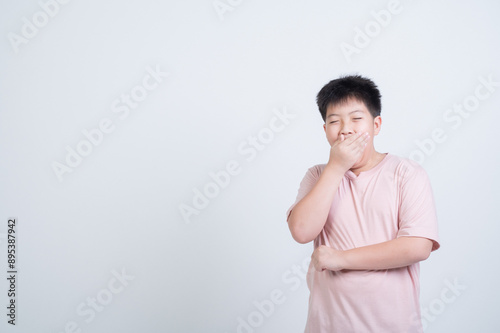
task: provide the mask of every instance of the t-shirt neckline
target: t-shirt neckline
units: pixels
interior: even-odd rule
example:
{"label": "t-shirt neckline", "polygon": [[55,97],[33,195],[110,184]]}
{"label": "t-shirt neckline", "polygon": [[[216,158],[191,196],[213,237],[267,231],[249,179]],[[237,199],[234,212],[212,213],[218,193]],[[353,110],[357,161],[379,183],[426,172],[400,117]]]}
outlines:
{"label": "t-shirt neckline", "polygon": [[345,174],[348,178],[352,180],[356,180],[361,178],[366,177],[372,174],[382,167],[382,165],[386,163],[390,154],[389,153],[385,153],[385,155],[383,159],[376,165],[370,169],[368,170],[363,171],[357,176],[350,170],[348,170]]}

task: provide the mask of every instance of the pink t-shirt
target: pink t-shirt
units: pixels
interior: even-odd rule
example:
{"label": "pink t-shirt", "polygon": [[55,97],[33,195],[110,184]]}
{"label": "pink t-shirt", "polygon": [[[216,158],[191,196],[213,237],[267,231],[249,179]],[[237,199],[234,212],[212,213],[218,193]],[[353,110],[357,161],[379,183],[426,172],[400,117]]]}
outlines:
{"label": "pink t-shirt", "polygon": [[[314,241],[314,248],[324,245],[343,250],[389,241],[398,237],[411,236],[425,237],[433,241],[432,251],[439,249],[437,219],[433,194],[428,175],[419,164],[409,159],[386,153],[384,159],[372,169],[362,172],[357,176],[350,170],[345,173],[334,198],[324,228]],[[308,317],[304,333],[394,332],[401,333],[423,332],[419,301],[419,262],[405,267],[383,270],[344,270],[335,272],[328,270],[317,272],[311,262],[307,275],[307,284],[310,291]],[[320,164],[309,168],[300,185],[295,203],[286,212],[287,220],[292,209],[315,185],[326,164]]]}

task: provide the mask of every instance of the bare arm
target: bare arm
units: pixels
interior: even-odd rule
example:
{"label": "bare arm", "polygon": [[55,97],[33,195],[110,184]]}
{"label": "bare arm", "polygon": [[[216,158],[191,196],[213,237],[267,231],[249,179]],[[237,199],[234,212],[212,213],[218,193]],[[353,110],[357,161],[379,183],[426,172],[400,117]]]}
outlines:
{"label": "bare arm", "polygon": [[378,270],[402,267],[410,265],[428,258],[431,252],[433,243],[429,238],[404,236],[388,241],[376,244],[365,246],[344,251],[337,250],[323,245],[317,248],[312,255],[312,260],[315,268],[319,271],[326,269],[336,271],[344,269],[359,270]]}
{"label": "bare arm", "polygon": [[368,134],[359,133],[352,135],[345,139],[342,135],[332,146],[330,152],[330,159],[317,182],[308,194],[298,202],[292,210],[288,219],[289,228],[293,238],[298,242],[304,244],[314,240],[324,227],[331,207],[334,196],[343,177],[346,171],[350,169],[361,156],[368,140]]}
{"label": "bare arm", "polygon": [[314,240],[324,227],[331,207],[334,196],[343,177],[344,173],[340,170],[326,166],[318,181],[312,189],[291,211],[288,221],[288,225],[293,238],[298,242],[304,244]]}

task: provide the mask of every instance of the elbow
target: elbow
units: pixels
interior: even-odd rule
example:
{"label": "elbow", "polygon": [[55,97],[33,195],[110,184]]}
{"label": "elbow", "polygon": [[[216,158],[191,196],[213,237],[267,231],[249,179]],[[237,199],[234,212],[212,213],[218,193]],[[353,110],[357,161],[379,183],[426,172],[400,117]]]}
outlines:
{"label": "elbow", "polygon": [[302,228],[298,226],[289,223],[289,228],[293,239],[297,242],[301,244],[306,244],[310,242],[315,239],[309,236],[306,231],[302,230]]}
{"label": "elbow", "polygon": [[432,240],[424,238],[417,238],[418,242],[414,248],[413,247],[413,252],[415,260],[415,262],[419,262],[428,259],[431,253],[433,244]]}
{"label": "elbow", "polygon": [[293,234],[292,232],[292,236],[295,241],[301,244],[306,244],[312,241],[313,239],[308,238],[303,236],[299,234]]}
{"label": "elbow", "polygon": [[425,250],[421,250],[416,256],[416,261],[418,262],[423,261],[429,258],[430,254],[430,251]]}
{"label": "elbow", "polygon": [[316,235],[311,235],[311,230],[307,226],[307,224],[301,223],[297,221],[294,215],[293,216],[293,209],[289,216],[288,221],[288,225],[293,239],[297,242],[301,244],[306,244],[312,241],[316,238]]}
{"label": "elbow", "polygon": [[432,242],[431,245],[431,246],[421,251],[421,261],[428,259],[431,253],[432,246]]}

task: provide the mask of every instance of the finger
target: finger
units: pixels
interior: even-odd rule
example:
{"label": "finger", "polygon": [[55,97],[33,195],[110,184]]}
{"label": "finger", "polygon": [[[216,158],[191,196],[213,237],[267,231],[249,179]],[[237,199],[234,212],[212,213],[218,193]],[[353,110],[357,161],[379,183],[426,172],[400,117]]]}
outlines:
{"label": "finger", "polygon": [[336,142],[337,141],[338,143],[343,142],[344,142],[345,140],[346,144],[350,144],[351,140],[352,142],[352,137],[357,135],[354,135],[356,134],[347,136],[343,134],[340,134],[337,138]]}
{"label": "finger", "polygon": [[337,143],[337,144],[345,140],[345,136],[342,134],[340,134],[335,141],[334,144]]}
{"label": "finger", "polygon": [[352,146],[353,151],[355,151],[361,153],[365,150],[367,146],[369,141],[367,140],[362,140],[364,141],[355,142]]}
{"label": "finger", "polygon": [[353,142],[361,146],[364,146],[365,143],[368,142],[368,141],[370,137],[368,133],[366,132],[362,132],[364,133],[359,133],[359,137],[358,135]]}
{"label": "finger", "polygon": [[364,150],[370,141],[370,136],[371,135],[367,134],[363,136],[365,137],[364,138],[362,144],[362,149]]}
{"label": "finger", "polygon": [[346,144],[349,145],[363,140],[363,134],[362,132],[358,132],[358,133],[353,134],[349,136],[346,140]]}
{"label": "finger", "polygon": [[358,137],[353,143],[358,146],[363,147],[368,143],[370,138],[369,134],[366,134],[364,133]]}

